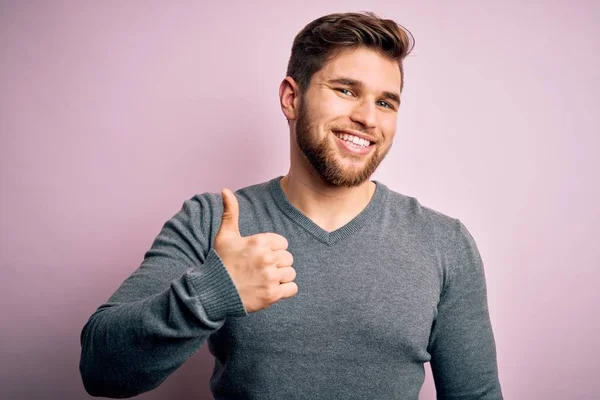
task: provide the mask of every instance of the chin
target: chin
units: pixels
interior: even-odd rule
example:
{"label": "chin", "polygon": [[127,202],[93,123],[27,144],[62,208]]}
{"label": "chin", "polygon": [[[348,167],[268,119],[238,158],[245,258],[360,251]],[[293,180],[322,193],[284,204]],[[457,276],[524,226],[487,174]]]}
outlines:
{"label": "chin", "polygon": [[359,170],[352,168],[345,168],[338,165],[335,167],[327,170],[320,174],[328,183],[335,186],[353,188],[361,185],[369,180],[372,174],[368,171],[366,171],[364,167]]}
{"label": "chin", "polygon": [[327,137],[319,141],[314,139],[306,132],[299,132],[296,136],[296,140],[298,147],[314,170],[327,184],[334,186],[351,188],[359,186],[368,181],[379,163],[378,148],[372,149],[372,153],[366,156],[353,157],[342,153],[335,142],[338,139],[332,131],[328,130],[331,134],[332,140]]}

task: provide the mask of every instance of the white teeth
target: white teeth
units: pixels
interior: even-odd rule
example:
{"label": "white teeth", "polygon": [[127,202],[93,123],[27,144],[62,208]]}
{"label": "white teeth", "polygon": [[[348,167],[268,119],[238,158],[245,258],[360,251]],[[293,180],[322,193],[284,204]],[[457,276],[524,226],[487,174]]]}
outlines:
{"label": "white teeth", "polygon": [[336,133],[336,137],[337,136],[343,140],[359,145],[365,147],[369,146],[371,144],[370,141],[351,135],[347,134],[342,134]]}

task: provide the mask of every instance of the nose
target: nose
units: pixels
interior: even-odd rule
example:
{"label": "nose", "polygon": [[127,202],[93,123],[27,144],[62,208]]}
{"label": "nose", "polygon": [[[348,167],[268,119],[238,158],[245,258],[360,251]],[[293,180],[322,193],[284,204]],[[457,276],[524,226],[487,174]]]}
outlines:
{"label": "nose", "polygon": [[375,128],[377,123],[376,118],[376,105],[370,100],[365,98],[358,102],[354,108],[350,117],[353,121],[361,124],[366,128]]}

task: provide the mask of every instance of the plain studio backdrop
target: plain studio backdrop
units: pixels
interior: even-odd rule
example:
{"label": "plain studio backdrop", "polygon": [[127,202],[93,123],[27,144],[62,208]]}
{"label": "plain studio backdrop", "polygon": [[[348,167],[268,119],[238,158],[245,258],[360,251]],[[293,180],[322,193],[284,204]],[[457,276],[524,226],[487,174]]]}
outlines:
{"label": "plain studio backdrop", "polygon": [[[414,33],[417,46],[405,62],[405,87],[394,146],[373,178],[431,208],[462,220],[473,234],[485,264],[490,310],[497,346],[500,378],[506,399],[600,399],[598,296],[600,256],[599,179],[600,1],[299,1],[295,2],[29,1],[0,2],[0,195],[1,397],[8,399],[87,399],[79,374],[80,331],[90,316],[137,267],[164,223],[195,193],[218,192],[222,186],[235,189],[285,174],[289,165],[288,129],[278,103],[278,85],[284,76],[293,38],[305,24],[327,13],[369,10],[397,21]],[[143,399],[209,399],[208,383],[214,362],[205,346],[156,390],[139,397]],[[436,397],[428,363],[421,399]]]}

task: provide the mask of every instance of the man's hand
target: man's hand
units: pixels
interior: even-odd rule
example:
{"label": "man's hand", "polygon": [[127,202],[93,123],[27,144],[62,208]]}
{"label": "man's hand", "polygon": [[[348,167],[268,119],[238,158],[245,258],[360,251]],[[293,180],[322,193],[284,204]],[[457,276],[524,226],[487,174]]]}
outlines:
{"label": "man's hand", "polygon": [[292,267],[293,259],[291,253],[287,251],[288,243],[286,237],[273,233],[262,233],[246,237],[242,237],[239,230],[239,205],[234,193],[227,189],[223,189],[221,193],[223,198],[223,213],[221,225],[214,242],[214,249],[223,262],[233,281],[240,295],[243,304],[247,312],[251,313],[268,307],[280,299],[294,296],[298,290],[297,284],[293,282],[296,276],[296,270]]}

